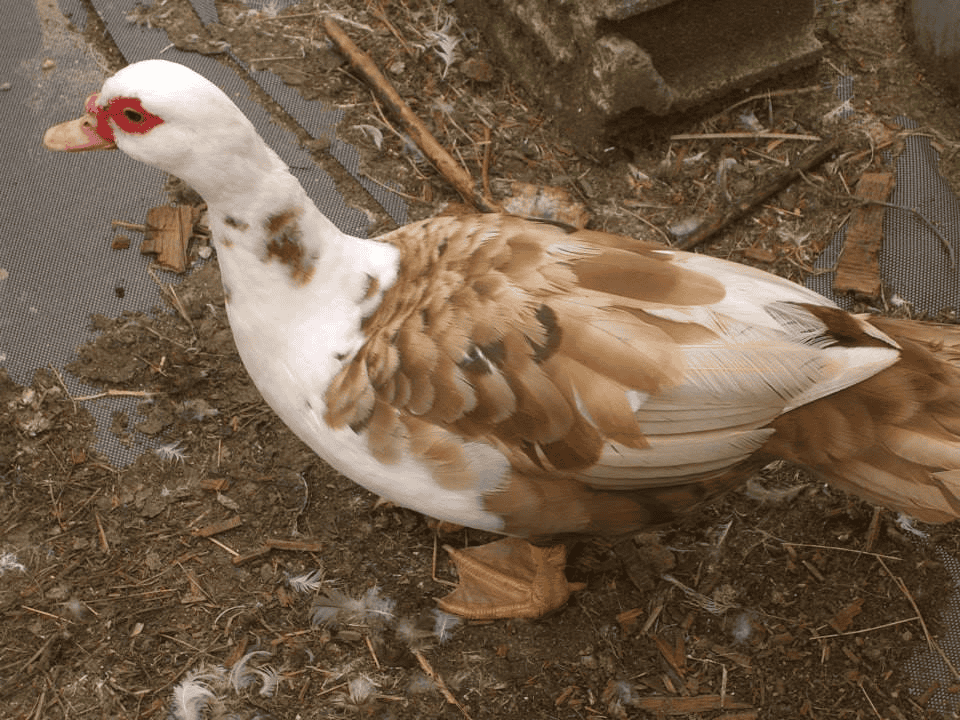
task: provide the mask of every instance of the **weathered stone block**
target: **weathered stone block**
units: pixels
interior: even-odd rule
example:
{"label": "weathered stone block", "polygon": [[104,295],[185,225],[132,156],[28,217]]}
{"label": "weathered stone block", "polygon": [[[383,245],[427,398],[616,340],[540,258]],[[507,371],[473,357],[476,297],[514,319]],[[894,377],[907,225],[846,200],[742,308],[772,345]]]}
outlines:
{"label": "weathered stone block", "polygon": [[816,60],[822,47],[813,35],[814,0],[456,0],[463,18],[477,27],[512,74],[542,100],[546,109],[556,114],[578,145],[593,146],[611,122],[635,110],[657,115],[684,110],[738,88],[744,88],[764,78],[793,69]]}

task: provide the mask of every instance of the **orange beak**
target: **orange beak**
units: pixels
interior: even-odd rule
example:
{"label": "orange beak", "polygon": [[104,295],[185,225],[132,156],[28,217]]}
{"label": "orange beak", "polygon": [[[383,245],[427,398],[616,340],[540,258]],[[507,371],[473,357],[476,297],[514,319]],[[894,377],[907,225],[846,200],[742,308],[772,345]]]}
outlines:
{"label": "orange beak", "polygon": [[112,138],[103,137],[97,130],[98,122],[96,102],[97,94],[88,97],[85,103],[86,113],[79,118],[53,126],[46,131],[43,138],[43,144],[48,150],[74,152],[108,149],[115,149],[116,145]]}

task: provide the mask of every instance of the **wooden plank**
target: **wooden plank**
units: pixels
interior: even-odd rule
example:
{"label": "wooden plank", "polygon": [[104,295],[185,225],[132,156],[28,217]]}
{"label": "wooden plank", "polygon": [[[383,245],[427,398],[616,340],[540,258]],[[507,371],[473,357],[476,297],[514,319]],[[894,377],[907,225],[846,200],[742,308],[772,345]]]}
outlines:
{"label": "wooden plank", "polygon": [[[853,209],[848,223],[843,253],[838,265],[833,287],[836,292],[850,293],[872,299],[880,296],[882,287],[879,269],[879,255],[882,243],[885,206],[875,203],[868,203]],[[878,173],[864,173],[858,182],[855,197],[885,203],[895,183],[894,175],[888,172]]]}

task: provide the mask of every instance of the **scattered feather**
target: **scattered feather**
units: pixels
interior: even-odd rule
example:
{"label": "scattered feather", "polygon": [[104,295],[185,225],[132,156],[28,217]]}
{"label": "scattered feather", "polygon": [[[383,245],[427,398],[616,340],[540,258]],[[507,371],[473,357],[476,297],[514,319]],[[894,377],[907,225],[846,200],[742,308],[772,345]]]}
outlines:
{"label": "scattered feather", "polygon": [[383,134],[381,130],[373,125],[365,124],[354,125],[355,128],[364,132],[373,142],[378,150],[382,149],[383,138]]}
{"label": "scattered feather", "polygon": [[895,292],[889,299],[889,304],[896,308],[907,307],[912,307],[912,303],[907,300]]}
{"label": "scattered feather", "polygon": [[303,593],[314,592],[318,590],[322,581],[322,571],[318,569],[298,576],[287,578],[287,585],[296,592]]}
{"label": "scattered feather", "polygon": [[161,444],[153,450],[163,461],[184,462],[187,456],[186,449],[180,441],[165,444]]}
{"label": "scattered feather", "polygon": [[748,643],[754,632],[754,628],[752,620],[747,612],[742,612],[736,618],[731,631],[735,643],[739,644]]}
{"label": "scattered feather", "polygon": [[927,539],[929,534],[914,526],[915,520],[904,513],[899,513],[895,523],[903,530],[921,539]]}
{"label": "scattered feather", "polygon": [[18,562],[16,556],[12,553],[8,552],[0,553],[0,576],[4,575],[6,571],[13,571],[26,572],[26,569],[24,565]]}
{"label": "scattered feather", "polygon": [[434,634],[432,630],[421,626],[416,620],[408,618],[399,618],[394,626],[394,631],[398,639],[403,642],[412,649],[421,649],[431,644],[434,638]]}
{"label": "scattered feather", "polygon": [[432,103],[433,108],[446,115],[452,115],[455,107],[452,103],[441,100],[437,100]]}
{"label": "scattered feather", "polygon": [[628,175],[630,180],[634,183],[643,186],[650,186],[653,182],[652,177],[635,165],[628,163]]}
{"label": "scattered feather", "polygon": [[237,512],[240,510],[240,505],[230,497],[218,491],[216,498],[217,502],[231,510]]}
{"label": "scattered feather", "polygon": [[763,503],[776,505],[787,503],[793,500],[802,490],[808,486],[806,483],[782,489],[774,488],[765,488],[756,478],[752,478],[746,482],[745,493],[749,498]]}
{"label": "scattered feather", "polygon": [[411,157],[416,164],[421,164],[425,161],[425,157],[415,142],[407,135],[403,134],[401,137],[403,144],[401,150],[403,154]]}
{"label": "scattered feather", "polygon": [[64,610],[76,620],[85,620],[92,615],[83,602],[76,598],[72,598],[63,603]]}
{"label": "scattered feather", "polygon": [[741,114],[738,119],[741,125],[751,132],[759,133],[764,132],[765,129],[759,121],[753,110]]}
{"label": "scattered feather", "polygon": [[[228,679],[235,692],[247,689],[259,679],[262,685],[261,694],[267,685],[266,672],[259,668],[247,665],[255,658],[262,656],[271,657],[271,653],[267,651],[252,651],[240,658],[230,669]],[[273,681],[274,689],[277,681]]]}
{"label": "scattered feather", "polygon": [[444,67],[442,75],[445,79],[447,72],[452,64],[456,59],[456,48],[460,41],[459,37],[453,36],[450,32],[453,22],[453,16],[448,16],[440,30],[428,31],[425,34],[427,38],[427,47],[432,48],[444,63]]}
{"label": "scattered feather", "polygon": [[708,612],[715,615],[721,615],[734,606],[725,602],[718,602],[712,598],[708,597],[685,585],[670,574],[662,574],[661,578],[671,583],[683,591],[689,600]]}
{"label": "scattered feather", "polygon": [[681,240],[694,233],[700,227],[703,222],[703,218],[695,215],[674,223],[668,226],[668,230],[676,239]]}
{"label": "scattered feather", "polygon": [[365,675],[361,675],[348,682],[348,690],[351,702],[356,705],[361,705],[370,699],[376,693],[376,686],[372,680]]}
{"label": "scattered feather", "polygon": [[626,720],[629,716],[626,708],[635,702],[636,695],[632,687],[628,681],[610,679],[607,684],[602,693],[602,698],[606,705],[607,714],[616,720]]}
{"label": "scattered feather", "polygon": [[407,692],[414,695],[437,691],[438,687],[435,681],[422,673],[416,672],[411,678],[407,685]]}
{"label": "scattered feather", "polygon": [[798,246],[803,245],[811,235],[813,233],[809,232],[803,233],[798,230],[792,229],[783,224],[775,230],[778,238],[786,242],[791,242]]}
{"label": "scattered feather", "polygon": [[849,99],[844,101],[838,106],[824,115],[823,120],[824,124],[836,123],[855,113],[852,104],[852,100]]}
{"label": "scattered feather", "polygon": [[217,416],[219,414],[218,410],[210,406],[206,400],[201,399],[185,400],[179,406],[179,410],[182,417],[189,420],[197,420],[201,421],[208,418]]}
{"label": "scattered feather", "polygon": [[168,717],[172,720],[202,720],[212,714],[214,709],[222,703],[212,688],[222,685],[226,674],[224,669],[218,666],[207,672],[193,671],[188,672],[184,680],[175,687],[172,694],[172,702]]}
{"label": "scattered feather", "polygon": [[256,670],[261,679],[261,687],[259,691],[259,696],[267,698],[272,697],[276,691],[282,675],[270,665],[266,665]]}
{"label": "scattered feather", "polygon": [[728,157],[721,160],[718,166],[716,177],[716,182],[727,200],[731,200],[727,180],[729,171],[738,165],[737,161],[733,158]]}
{"label": "scattered feather", "polygon": [[446,613],[435,607],[432,611],[435,620],[433,633],[441,644],[445,643],[452,635],[453,629],[460,625],[462,621],[460,617]]}
{"label": "scattered feather", "polygon": [[311,621],[314,625],[330,626],[363,624],[370,626],[387,624],[393,620],[395,603],[392,599],[380,597],[380,589],[375,586],[366,591],[362,597],[357,599],[352,598],[342,591],[334,588],[325,591],[324,595],[317,598]]}

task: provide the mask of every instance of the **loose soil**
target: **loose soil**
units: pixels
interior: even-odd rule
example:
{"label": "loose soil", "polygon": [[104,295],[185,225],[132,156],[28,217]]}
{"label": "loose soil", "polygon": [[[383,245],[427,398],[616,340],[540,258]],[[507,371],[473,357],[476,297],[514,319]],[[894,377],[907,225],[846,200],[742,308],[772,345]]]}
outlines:
{"label": "loose soil", "polygon": [[[911,688],[902,663],[927,645],[919,614],[934,637],[941,633],[940,612],[954,588],[930,542],[920,542],[891,515],[830,489],[790,467],[768,468],[756,484],[698,512],[681,525],[617,542],[587,538],[573,548],[567,575],[588,585],[562,609],[539,621],[457,622],[435,615],[433,599],[447,592],[453,571],[438,544],[476,544],[493,538],[467,529],[448,533],[415,512],[385,504],[330,469],[287,430],[260,398],[239,361],[225,317],[217,265],[201,264],[175,290],[181,308],[91,320],[98,334],[67,370],[105,390],[145,393],[137,414],[115,417],[111,431],[123,439],[146,433],[161,444],[126,467],[113,467],[93,449],[94,422],[52,371],[40,370],[28,388],[0,378],[0,552],[0,718],[163,718],[175,713],[174,689],[201,670],[222,701],[207,704],[207,717],[375,718],[926,718],[929,683]],[[729,110],[736,97],[694,115],[650,121],[612,139],[602,158],[577,153],[537,103],[498,69],[474,31],[457,25],[453,5],[417,0],[359,9],[341,1],[257,10],[217,0],[222,25],[204,29],[185,0],[168,0],[138,13],[185,48],[215,53],[225,41],[240,58],[272,70],[310,99],[322,98],[346,109],[338,134],[361,150],[365,174],[406,194],[412,219],[442,212],[457,199],[445,181],[414,155],[324,38],[321,16],[329,11],[387,73],[437,137],[479,179],[485,174],[497,199],[523,196],[516,182],[559,188],[588,212],[590,227],[664,240],[666,228],[746,194],[805,147],[795,141],[669,141],[670,133],[739,131],[742,112],[777,133],[844,134],[844,156],[782,192],[703,249],[801,281],[851,206],[842,197],[863,171],[882,167],[863,129],[903,113],[919,122],[945,155],[941,169],[957,189],[956,106],[927,81],[906,46],[894,4],[859,0],[834,5],[820,20],[826,58],[816,66],[751,91],[828,87],[841,67],[856,76],[858,124],[830,125],[824,117],[839,104],[828,91],[812,90],[762,97]],[[371,235],[391,227],[389,218],[317,143],[310,145],[318,164],[334,176],[349,202],[371,214]],[[449,69],[429,41],[449,16],[460,43]],[[239,689],[217,679],[215,666],[257,668],[263,675],[237,673]],[[952,556],[960,552],[957,532],[935,527],[935,543]],[[93,28],[90,42],[115,65],[117,56]],[[721,185],[715,173],[723,156],[738,161]],[[176,182],[170,190],[180,201],[192,199]]]}

